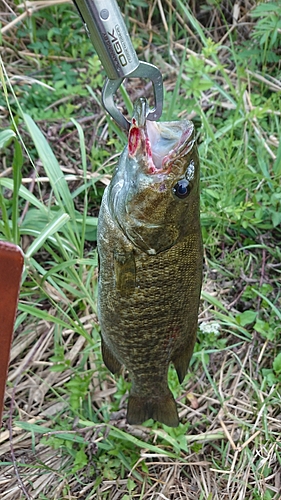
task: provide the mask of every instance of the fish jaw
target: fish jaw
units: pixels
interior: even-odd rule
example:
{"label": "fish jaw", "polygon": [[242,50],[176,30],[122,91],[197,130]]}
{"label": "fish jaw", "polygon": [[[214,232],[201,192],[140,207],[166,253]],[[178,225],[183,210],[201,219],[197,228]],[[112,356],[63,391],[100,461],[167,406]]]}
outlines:
{"label": "fish jaw", "polygon": [[128,139],[128,154],[130,159],[135,160],[146,174],[157,174],[162,173],[168,175],[173,169],[173,173],[176,174],[174,166],[177,159],[186,155],[192,148],[194,144],[194,127],[193,123],[187,120],[180,122],[161,122],[159,123],[147,120],[144,124],[139,124],[136,118],[133,117]]}

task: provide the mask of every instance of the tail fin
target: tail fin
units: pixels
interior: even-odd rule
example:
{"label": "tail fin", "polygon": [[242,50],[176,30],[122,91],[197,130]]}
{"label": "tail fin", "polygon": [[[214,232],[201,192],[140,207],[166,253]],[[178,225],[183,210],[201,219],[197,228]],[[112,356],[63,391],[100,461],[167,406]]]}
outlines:
{"label": "tail fin", "polygon": [[151,418],[164,424],[171,427],[177,427],[179,424],[179,420],[175,401],[171,392],[168,393],[168,394],[162,397],[153,397],[149,398],[145,397],[140,397],[133,395],[129,396],[127,412],[127,422],[132,425],[138,425]]}

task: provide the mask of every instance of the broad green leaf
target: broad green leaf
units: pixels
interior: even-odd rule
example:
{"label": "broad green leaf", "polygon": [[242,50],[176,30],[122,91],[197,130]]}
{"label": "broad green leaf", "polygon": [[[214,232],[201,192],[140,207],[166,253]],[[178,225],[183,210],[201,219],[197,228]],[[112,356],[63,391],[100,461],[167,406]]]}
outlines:
{"label": "broad green leaf", "polygon": [[274,370],[278,375],[281,374],[281,353],[279,353],[276,357],[273,362],[273,368]]}
{"label": "broad green leaf", "polygon": [[249,325],[255,321],[257,314],[257,312],[250,310],[248,310],[236,316],[236,320],[243,326]]}
{"label": "broad green leaf", "polygon": [[272,219],[273,227],[277,227],[280,223],[281,225],[281,212],[274,212],[272,215]]}

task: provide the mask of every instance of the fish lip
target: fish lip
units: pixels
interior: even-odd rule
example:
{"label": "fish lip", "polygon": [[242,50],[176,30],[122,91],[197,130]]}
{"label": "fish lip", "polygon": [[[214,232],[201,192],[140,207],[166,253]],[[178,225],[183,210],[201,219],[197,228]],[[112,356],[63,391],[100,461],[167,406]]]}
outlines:
{"label": "fish lip", "polygon": [[148,103],[146,99],[147,98],[139,98],[136,103],[134,107],[134,113],[132,119],[132,124],[138,127],[143,128],[145,127],[146,123],[147,117],[150,111]]}

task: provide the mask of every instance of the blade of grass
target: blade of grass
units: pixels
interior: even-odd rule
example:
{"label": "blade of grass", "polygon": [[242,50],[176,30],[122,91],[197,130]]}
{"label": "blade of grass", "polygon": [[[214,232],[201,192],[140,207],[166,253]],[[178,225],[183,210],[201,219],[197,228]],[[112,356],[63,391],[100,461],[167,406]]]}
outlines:
{"label": "blade of grass", "polygon": [[46,280],[58,291],[61,296],[65,299],[67,298],[62,288],[53,280],[51,275],[48,275],[46,278],[46,274],[50,271],[46,271],[32,256],[30,259],[30,264],[39,274],[39,275],[43,276],[42,284],[44,280]]}
{"label": "blade of grass", "polygon": [[[122,144],[127,144],[127,136],[124,131],[120,129],[120,128],[110,116],[106,113],[105,117],[109,127],[110,131],[117,135]],[[93,90],[90,86],[86,86],[86,87],[91,95],[102,109],[104,109]]]}
{"label": "blade of grass", "polygon": [[[87,169],[86,152],[85,139],[83,130],[80,124],[73,118],[72,121],[76,127],[78,132],[80,147],[81,156],[83,173],[84,177],[84,184],[88,183],[87,182]],[[82,219],[81,234],[79,244],[79,255],[81,259],[83,256],[85,240],[86,227],[86,223],[88,208],[88,202],[87,191],[85,188],[84,195],[84,207]],[[80,271],[80,277],[81,279],[82,268],[81,266]],[[76,221],[77,223],[77,218]]]}
{"label": "blade of grass", "polygon": [[188,5],[180,0],[178,0],[177,3],[181,10],[184,14],[193,28],[194,30],[199,36],[203,46],[207,46],[207,39],[202,28],[200,24],[194,16],[191,11]]}
{"label": "blade of grass", "polygon": [[69,214],[60,214],[51,222],[46,226],[44,231],[40,233],[40,234],[33,242],[28,249],[26,253],[26,258],[28,259],[34,254],[42,247],[44,243],[49,237],[50,236],[59,231],[66,223],[70,218]]}
{"label": "blade of grass", "polygon": [[279,320],[281,320],[281,313],[273,303],[267,297],[257,290],[256,291],[253,287],[253,292],[267,302],[267,304],[271,307],[273,312],[275,313]]}
{"label": "blade of grass", "polygon": [[[2,190],[0,189],[0,204],[1,216],[2,220],[0,222],[0,228],[1,232],[6,240],[10,242],[12,242],[12,233],[11,231],[9,218],[6,207],[5,199],[2,193]],[[0,187],[1,187],[1,181],[0,183]]]}
{"label": "blade of grass", "polygon": [[281,174],[281,140],[280,138],[276,158],[274,162],[273,169],[273,171],[276,176],[280,176]]}
{"label": "blade of grass", "polygon": [[[21,185],[18,191],[18,196],[24,199],[37,208],[41,211],[47,212],[48,210],[44,204],[39,200],[27,189],[22,185]],[[3,186],[12,191],[14,191],[14,180],[6,178],[0,178],[0,186]]]}
{"label": "blade of grass", "polygon": [[47,434],[46,438],[50,435],[55,436],[63,440],[74,442],[74,443],[89,444],[89,442],[83,437],[78,436],[77,433],[73,433],[73,434],[61,431],[57,431],[53,429],[43,426],[39,426],[41,425],[22,421],[15,421],[15,425],[20,428],[30,432],[35,435],[36,434]]}
{"label": "blade of grass", "polygon": [[[90,335],[87,332],[83,327],[82,323],[79,321],[79,317],[76,322],[64,311],[60,308],[59,304],[54,304],[59,312],[66,317],[69,322],[68,323],[58,317],[51,314],[32,305],[24,304],[20,302],[18,306],[18,310],[27,313],[32,316],[39,319],[43,319],[44,321],[53,323],[67,329],[71,328],[75,331],[81,335],[86,339],[90,346],[95,346],[95,339]],[[93,330],[96,334],[94,327]]]}
{"label": "blade of grass", "polygon": [[22,177],[21,173],[21,169],[23,164],[23,157],[21,145],[16,138],[14,141],[14,154],[12,167],[13,171],[13,175],[14,185],[12,203],[12,225],[13,241],[15,244],[19,244],[20,237],[19,232],[18,222],[19,216],[19,191]]}
{"label": "blade of grass", "polygon": [[176,81],[175,87],[173,91],[172,96],[168,110],[167,115],[167,121],[168,121],[172,120],[176,102],[178,98],[180,88],[181,84],[182,74],[184,68],[184,64],[186,59],[186,46],[183,52],[182,58],[179,70]]}
{"label": "blade of grass", "polygon": [[23,116],[28,130],[32,138],[40,158],[43,164],[46,173],[49,178],[50,183],[55,195],[56,201],[62,210],[68,214],[75,229],[75,233],[72,228],[69,224],[69,235],[76,248],[78,247],[77,235],[79,234],[76,225],[74,203],[67,183],[56,158],[46,139],[41,131],[30,116],[24,113]]}
{"label": "blade of grass", "polygon": [[129,115],[131,116],[133,112],[133,105],[129,95],[126,89],[122,83],[119,90],[124,101],[126,109],[127,109]]}
{"label": "blade of grass", "polygon": [[[146,449],[154,453],[157,453],[169,457],[178,459],[179,457],[174,453],[169,452],[164,449],[137,438],[136,437],[117,428],[111,425],[106,426],[111,430],[109,435],[125,442],[128,441],[133,444],[138,448],[142,449]],[[91,427],[97,425],[92,422],[79,419],[79,422],[82,427]]]}
{"label": "blade of grass", "polygon": [[39,319],[59,325],[65,328],[69,328],[70,326],[69,324],[62,320],[58,317],[48,313],[47,312],[36,307],[32,305],[24,304],[20,302],[18,306],[18,308],[20,311],[28,313],[30,315]]}
{"label": "blade of grass", "polygon": [[[234,316],[231,314],[229,312],[223,305],[220,301],[203,290],[201,293],[202,298],[215,307],[223,311],[228,314],[224,314],[218,311],[214,310],[214,315],[221,320],[227,325],[230,327],[235,329],[242,333],[247,339],[251,340],[252,336],[247,330],[237,323]],[[246,339],[243,337],[241,337],[235,333],[239,338]]]}

